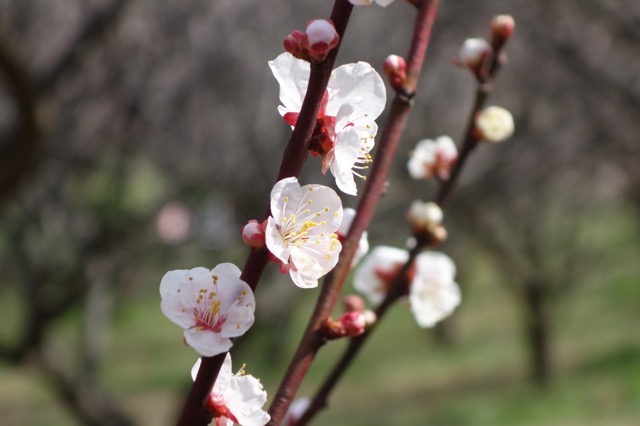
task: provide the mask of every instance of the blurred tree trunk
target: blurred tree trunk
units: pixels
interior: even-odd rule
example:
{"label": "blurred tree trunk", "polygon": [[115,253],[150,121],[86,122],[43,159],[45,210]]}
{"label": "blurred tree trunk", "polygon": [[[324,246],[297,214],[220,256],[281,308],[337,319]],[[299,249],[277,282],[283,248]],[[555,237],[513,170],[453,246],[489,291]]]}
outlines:
{"label": "blurred tree trunk", "polygon": [[541,387],[548,385],[551,374],[550,361],[551,357],[550,352],[550,341],[549,318],[547,306],[547,294],[548,288],[535,279],[525,283],[524,296],[524,301],[526,305],[526,337],[529,348],[530,360],[530,371],[531,377],[536,384]]}

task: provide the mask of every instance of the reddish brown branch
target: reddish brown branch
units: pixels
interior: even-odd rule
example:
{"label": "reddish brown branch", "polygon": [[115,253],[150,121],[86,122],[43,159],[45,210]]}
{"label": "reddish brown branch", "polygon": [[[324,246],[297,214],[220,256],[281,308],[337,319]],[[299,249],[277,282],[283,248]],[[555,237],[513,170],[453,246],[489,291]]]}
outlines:
{"label": "reddish brown branch", "polygon": [[[312,64],[311,69],[309,83],[297,122],[284,153],[277,179],[278,181],[287,177],[298,176],[307,158],[309,149],[309,143],[316,121],[321,101],[326,89],[340,45],[339,43],[330,53],[326,60],[319,64]],[[188,396],[180,417],[178,424],[184,426],[206,425],[211,420],[206,411],[206,401],[215,381],[226,354],[224,353],[214,357],[203,357],[199,372]],[[268,262],[267,249],[250,252],[240,277],[255,291],[262,273]],[[331,14],[331,18],[342,42],[353,7],[347,0],[336,0]],[[265,220],[270,214],[271,209],[267,208],[264,216]]]}
{"label": "reddish brown branch", "polygon": [[344,244],[338,264],[325,280],[314,312],[287,372],[275,396],[270,409],[271,420],[270,425],[278,425],[284,416],[318,350],[325,342],[318,332],[324,320],[329,317],[337,301],[350,268],[351,262],[361,235],[368,226],[380,197],[384,190],[387,175],[401,136],[404,130],[412,105],[410,99],[414,93],[424,60],[435,15],[439,1],[433,0],[423,2],[418,14],[407,65],[408,81],[404,92],[396,95],[392,104],[388,124],[384,129],[376,153],[376,158],[367,184],[357,210],[358,211]]}
{"label": "reddish brown branch", "polygon": [[[384,299],[376,309],[377,320],[365,333],[350,340],[349,344],[315,395],[306,411],[296,422],[296,426],[305,425],[323,408],[327,405],[329,395],[375,328],[389,308],[404,294],[408,283],[406,277],[407,272],[424,245],[419,243],[410,251],[409,258],[396,278],[392,282],[389,290]],[[451,173],[449,180],[443,182],[435,198],[436,203],[444,209],[443,205],[453,191],[456,182],[471,152],[476,146],[478,142],[474,131],[476,115],[484,106],[492,91],[493,82],[500,67],[502,58],[499,50],[489,64],[490,73],[486,81],[478,85],[475,98],[463,139],[462,148],[457,162]]]}

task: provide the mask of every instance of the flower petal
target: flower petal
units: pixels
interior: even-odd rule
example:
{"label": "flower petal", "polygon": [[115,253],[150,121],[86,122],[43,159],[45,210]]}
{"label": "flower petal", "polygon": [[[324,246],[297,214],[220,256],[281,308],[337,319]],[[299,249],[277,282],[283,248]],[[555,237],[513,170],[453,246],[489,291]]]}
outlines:
{"label": "flower petal", "polygon": [[283,106],[279,107],[279,111],[283,115],[287,112],[299,112],[307,89],[310,71],[310,64],[305,61],[297,59],[289,53],[283,53],[268,63],[274,76],[280,85],[280,91],[279,96]]}
{"label": "flower petal", "polygon": [[353,106],[355,111],[363,116],[367,116],[374,120],[380,115],[384,108],[386,103],[386,91],[384,83],[380,76],[368,63],[362,62],[357,62],[359,63],[342,65],[334,70],[329,80],[327,89],[329,94],[329,100],[327,106],[326,114],[332,116],[336,116],[338,111],[343,104],[349,104]]}
{"label": "flower petal", "polygon": [[184,331],[184,336],[186,343],[202,356],[211,357],[227,351],[232,347],[232,342],[228,337],[223,337],[220,333],[194,327]]}
{"label": "flower petal", "polygon": [[205,268],[200,267],[189,270],[176,270],[167,272],[160,282],[161,310],[165,316],[178,325],[183,328],[189,328],[195,324],[193,311],[197,306],[197,297],[199,290],[204,288],[210,289],[211,284],[209,270]]}
{"label": "flower petal", "polygon": [[420,327],[431,327],[441,320],[449,316],[460,303],[461,297],[459,286],[454,282],[455,272],[455,265],[449,257],[441,253],[433,252],[423,252],[416,259],[416,274],[410,286],[409,302],[416,321]]}
{"label": "flower petal", "polygon": [[385,246],[379,246],[374,248],[356,269],[354,275],[353,284],[355,289],[364,294],[372,305],[378,305],[384,298],[386,294],[388,283],[379,273],[391,274],[408,260],[409,254],[406,250]]}

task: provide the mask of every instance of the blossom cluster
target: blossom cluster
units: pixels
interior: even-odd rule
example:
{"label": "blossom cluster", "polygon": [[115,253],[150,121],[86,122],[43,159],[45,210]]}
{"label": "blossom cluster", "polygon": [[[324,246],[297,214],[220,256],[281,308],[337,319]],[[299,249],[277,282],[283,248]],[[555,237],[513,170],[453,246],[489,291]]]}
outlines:
{"label": "blossom cluster", "polygon": [[[259,380],[245,373],[244,366],[233,375],[230,351],[234,339],[243,335],[254,324],[256,301],[252,290],[237,265],[222,263],[211,269],[202,267],[166,272],[160,283],[161,309],[165,316],[183,329],[183,342],[204,358],[224,354],[224,362],[207,400],[207,409],[218,426],[244,425],[260,426],[269,422],[270,416],[262,408],[268,397]],[[292,176],[277,181],[271,190],[269,210],[263,221],[251,220],[242,228],[241,235],[245,244],[279,265],[280,273],[288,274],[297,288],[317,288],[319,280],[336,266],[356,213],[353,209],[343,208],[341,197],[330,187],[317,184],[302,185]],[[356,177],[366,179],[365,171],[373,160],[371,154],[378,128],[375,121],[386,105],[386,85],[373,67],[364,61],[340,66],[331,72],[306,149],[314,156],[321,158],[321,173],[330,172],[338,189],[348,195],[357,195]],[[406,284],[403,293],[419,327],[431,327],[451,314],[461,302],[460,288],[455,281],[456,267],[446,254],[433,251],[420,252],[409,265],[410,254],[406,250],[383,246],[376,247],[367,257],[369,246],[366,230],[361,236],[350,267],[355,267],[364,258],[353,274],[353,286],[377,306],[383,301],[392,285]],[[284,41],[286,52],[267,63],[280,87],[278,112],[292,129],[297,126],[310,79],[311,69],[328,63],[328,53],[338,45],[340,39],[333,23],[327,20],[309,21],[305,32],[294,30]],[[448,180],[458,160],[457,146],[449,136],[425,139],[418,142],[407,164],[409,174],[415,179]],[[492,23],[492,44],[478,38],[466,40],[461,49],[459,63],[472,71],[482,83],[494,51],[513,33],[513,20],[504,16]],[[446,239],[442,211],[437,204],[414,201],[407,215],[417,248],[433,247]],[[346,312],[337,320],[323,319],[325,338],[355,337],[375,321],[375,314],[364,309],[365,302],[357,295],[344,298]],[[473,138],[497,143],[513,134],[513,117],[503,108],[489,107],[474,116]],[[384,61],[384,70],[392,87],[401,93],[407,81],[407,65],[402,57],[391,55]],[[298,406],[293,405],[285,424],[295,421],[308,406],[308,400],[301,400]],[[354,5],[378,4],[385,7],[394,0],[348,0]],[[200,363],[199,358],[192,370],[192,379],[197,380]]]}
{"label": "blossom cluster", "polygon": [[[406,293],[413,314],[417,323],[421,327],[431,327],[451,314],[461,301],[461,296],[459,287],[455,280],[456,269],[452,260],[446,254],[430,251],[419,253],[405,278],[409,284]],[[378,246],[372,250],[355,271],[354,278],[354,287],[368,298],[371,304],[376,305],[381,303],[394,280],[396,279],[409,258],[409,253],[405,250],[384,246]]]}

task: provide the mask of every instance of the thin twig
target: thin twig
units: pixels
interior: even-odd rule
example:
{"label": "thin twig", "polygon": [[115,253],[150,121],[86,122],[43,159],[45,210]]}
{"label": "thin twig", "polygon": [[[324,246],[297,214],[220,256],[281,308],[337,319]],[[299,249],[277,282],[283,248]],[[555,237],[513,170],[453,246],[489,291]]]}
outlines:
{"label": "thin twig", "polygon": [[[417,255],[425,248],[424,244],[417,243],[415,247],[410,250],[408,259],[397,276],[393,280],[385,297],[375,311],[377,319],[375,323],[361,335],[350,339],[349,344],[311,401],[309,406],[303,415],[296,421],[295,426],[301,426],[307,424],[320,410],[326,406],[329,395],[373,331],[389,308],[401,297],[405,294],[408,283],[407,274]],[[476,115],[484,106],[492,91],[493,82],[501,64],[501,51],[495,53],[489,65],[490,73],[485,82],[478,84],[474,101],[463,139],[462,149],[455,165],[451,172],[449,180],[441,182],[440,188],[435,198],[435,202],[442,208],[452,192],[471,151],[476,147],[478,140],[474,132]]]}
{"label": "thin twig", "polygon": [[318,331],[323,321],[331,315],[349,271],[352,259],[358,244],[360,237],[370,222],[379,199],[384,190],[387,175],[401,136],[403,132],[412,106],[411,102],[424,61],[439,0],[432,0],[423,2],[418,14],[408,60],[407,71],[408,81],[404,91],[396,95],[392,104],[388,124],[383,131],[376,154],[376,158],[368,181],[359,204],[356,215],[346,238],[338,264],[325,279],[316,307],[303,337],[275,396],[269,412],[271,416],[270,425],[278,425],[284,416],[317,352],[325,344],[325,339]]}

